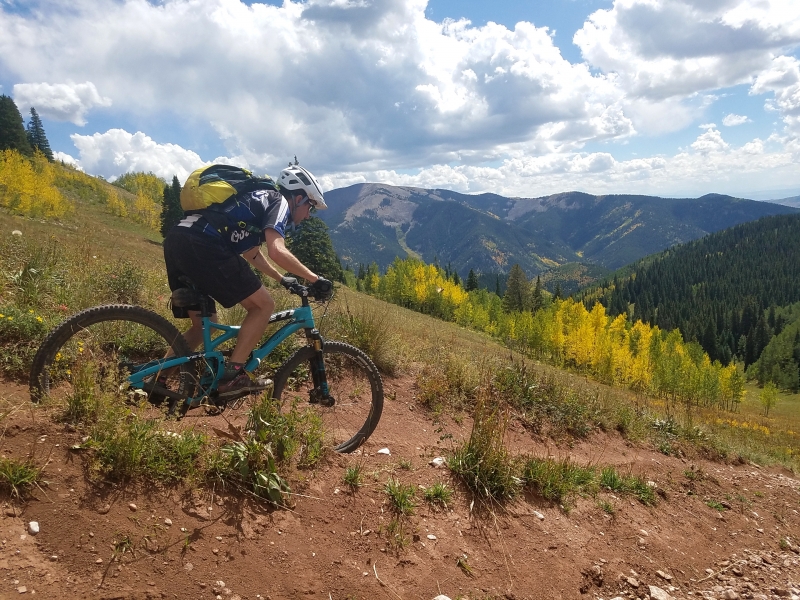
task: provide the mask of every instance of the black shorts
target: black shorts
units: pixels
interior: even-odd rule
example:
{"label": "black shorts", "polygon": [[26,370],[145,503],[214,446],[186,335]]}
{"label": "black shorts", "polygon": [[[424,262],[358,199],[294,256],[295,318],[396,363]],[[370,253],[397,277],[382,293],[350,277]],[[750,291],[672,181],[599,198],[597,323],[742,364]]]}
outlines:
{"label": "black shorts", "polygon": [[[231,249],[222,238],[216,238],[206,234],[179,227],[173,227],[168,233],[163,244],[168,281],[171,291],[186,286],[178,280],[180,276],[188,276],[202,292],[211,297],[227,309],[234,306],[254,293],[262,286],[262,282],[250,267],[249,263]],[[200,310],[199,306],[179,308],[173,306],[172,310],[175,318],[188,318],[188,310]],[[216,306],[212,304],[212,312],[216,312]]]}

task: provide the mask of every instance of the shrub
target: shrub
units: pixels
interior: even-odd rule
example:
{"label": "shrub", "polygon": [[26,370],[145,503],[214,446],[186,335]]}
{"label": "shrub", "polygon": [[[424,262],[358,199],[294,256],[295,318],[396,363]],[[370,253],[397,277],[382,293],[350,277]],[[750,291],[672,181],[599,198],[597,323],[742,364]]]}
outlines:
{"label": "shrub", "polygon": [[467,487],[480,497],[488,500],[503,501],[514,497],[519,490],[521,481],[517,475],[518,468],[517,463],[509,454],[504,444],[504,439],[509,417],[507,408],[501,403],[492,398],[489,389],[483,389],[479,395],[473,415],[474,420],[470,438],[460,446],[456,448],[448,458],[448,465],[452,472],[461,477]]}
{"label": "shrub", "polygon": [[400,344],[399,337],[392,324],[386,316],[385,312],[380,312],[376,307],[368,308],[363,306],[359,308],[351,308],[350,304],[345,304],[344,309],[336,312],[329,317],[330,322],[325,324],[324,334],[332,338],[339,339],[359,348],[367,354],[381,372],[391,375],[396,374],[400,363]]}

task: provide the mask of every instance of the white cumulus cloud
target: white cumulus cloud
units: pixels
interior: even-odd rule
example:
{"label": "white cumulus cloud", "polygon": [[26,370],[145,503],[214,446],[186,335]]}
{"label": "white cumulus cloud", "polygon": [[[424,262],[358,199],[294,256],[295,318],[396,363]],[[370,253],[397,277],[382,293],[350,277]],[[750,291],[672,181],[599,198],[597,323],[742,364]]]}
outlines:
{"label": "white cumulus cloud", "polygon": [[112,105],[112,100],[99,94],[94,84],[88,81],[84,83],[61,83],[57,84],[41,83],[25,83],[13,85],[13,94],[15,102],[22,107],[35,107],[38,113],[42,116],[60,121],[68,121],[80,126],[86,125],[85,114],[95,106],[106,107]]}
{"label": "white cumulus cloud", "polygon": [[723,125],[728,127],[737,126],[746,123],[751,122],[751,119],[747,116],[731,113],[724,116],[722,120]]}
{"label": "white cumulus cloud", "polygon": [[[79,163],[83,169],[91,173],[104,175],[108,178],[121,174],[134,171],[151,172],[169,181],[175,174],[183,182],[191,172],[206,163],[196,153],[174,144],[159,144],[146,134],[139,132],[132,134],[120,129],[112,129],[102,134],[85,135],[73,134],[72,139],[80,155]],[[224,159],[219,162],[232,162]]]}
{"label": "white cumulus cloud", "polygon": [[[785,158],[800,155],[800,61],[790,55],[800,46],[800,3],[795,0],[614,0],[610,8],[594,12],[573,36],[586,62],[572,63],[561,55],[549,28],[522,21],[511,28],[491,22],[479,28],[464,20],[433,21],[425,17],[427,0],[284,0],[280,6],[237,0],[27,0],[24,12],[0,1],[0,70],[20,105],[33,105],[45,117],[83,125],[103,108],[103,133],[72,136],[83,169],[110,177],[132,170],[153,171],[165,177],[187,173],[211,157],[200,155],[206,141],[192,138],[193,129],[213,132],[230,160],[273,175],[295,154],[329,186],[386,178],[407,184],[532,196],[531,189],[574,189],[624,191],[627,185],[662,193],[707,176],[713,166],[731,186],[740,179],[726,164],[745,165],[751,181],[759,181],[754,165],[788,181],[798,178],[785,168]],[[687,149],[622,160],[619,147],[636,136],[647,139],[709,121],[708,109],[730,86],[745,84],[784,120],[785,131],[771,139],[767,131],[744,147],[732,147],[711,124]],[[189,149],[169,142],[153,123],[175,123]],[[730,114],[721,123],[730,127],[739,115]]]}

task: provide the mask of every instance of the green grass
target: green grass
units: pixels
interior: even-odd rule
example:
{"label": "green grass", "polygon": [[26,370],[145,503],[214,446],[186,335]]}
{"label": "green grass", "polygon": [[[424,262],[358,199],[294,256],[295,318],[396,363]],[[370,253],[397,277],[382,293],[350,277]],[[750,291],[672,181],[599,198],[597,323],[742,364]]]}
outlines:
{"label": "green grass", "polygon": [[5,488],[14,498],[21,498],[35,485],[41,480],[42,470],[38,467],[30,460],[22,460],[11,458],[0,458],[0,488]]}
{"label": "green grass", "polygon": [[415,487],[410,484],[404,484],[392,478],[390,478],[385,485],[384,490],[390,502],[390,506],[395,513],[402,516],[408,516],[413,515],[416,506],[415,501]]}
{"label": "green grass", "polygon": [[442,482],[435,482],[435,483],[427,487],[424,492],[424,499],[435,509],[447,509],[447,505],[451,500],[454,491],[446,484]]}
{"label": "green grass", "polygon": [[362,467],[359,465],[355,465],[347,468],[342,479],[343,483],[350,487],[352,491],[354,491],[363,485]]}
{"label": "green grass", "polygon": [[448,458],[448,465],[451,471],[458,476],[471,491],[484,500],[500,502],[513,498],[520,490],[517,461],[512,457],[505,446],[504,439],[509,417],[508,409],[501,403],[493,402],[491,390],[485,387],[480,394],[473,415],[473,426],[469,439],[455,448]]}

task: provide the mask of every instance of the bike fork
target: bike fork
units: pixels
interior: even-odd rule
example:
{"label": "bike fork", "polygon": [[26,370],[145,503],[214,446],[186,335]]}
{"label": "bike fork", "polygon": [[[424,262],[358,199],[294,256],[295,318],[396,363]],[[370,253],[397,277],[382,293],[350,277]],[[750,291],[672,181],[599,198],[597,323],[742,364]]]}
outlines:
{"label": "bike fork", "polygon": [[326,407],[332,407],[335,403],[335,399],[330,395],[330,391],[328,385],[323,356],[323,338],[317,329],[312,329],[307,331],[306,336],[309,343],[315,350],[315,355],[311,360],[312,380],[314,384],[314,389],[312,393],[311,402],[320,404]]}

